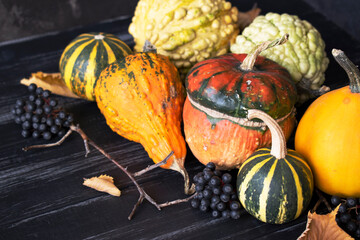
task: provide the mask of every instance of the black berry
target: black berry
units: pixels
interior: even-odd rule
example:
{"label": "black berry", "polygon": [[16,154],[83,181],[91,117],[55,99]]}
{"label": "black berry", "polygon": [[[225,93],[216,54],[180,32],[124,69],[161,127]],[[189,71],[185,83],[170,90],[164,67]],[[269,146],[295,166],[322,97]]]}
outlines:
{"label": "black berry", "polygon": [[221,182],[220,178],[218,176],[215,176],[211,177],[211,178],[209,182],[210,185],[216,187],[214,186],[219,186]]}
{"label": "black berry", "polygon": [[24,138],[28,138],[30,135],[30,131],[28,130],[22,130],[21,134]]}
{"label": "black berry", "polygon": [[349,208],[354,207],[356,206],[357,200],[358,199],[352,198],[347,198],[346,200],[346,204]]}
{"label": "black berry", "polygon": [[57,105],[57,101],[53,99],[51,99],[49,103],[49,104],[51,107],[55,107]]}
{"label": "black berry", "polygon": [[347,208],[345,204],[341,204],[339,207],[338,212],[341,213],[345,213],[347,210]]}
{"label": "black berry", "polygon": [[217,205],[217,209],[220,211],[224,211],[226,208],[226,204],[223,202],[219,202]]}
{"label": "black berry", "polygon": [[29,85],[28,88],[29,92],[35,92],[36,88],[37,88],[36,84],[33,83]]}
{"label": "black berry", "polygon": [[222,177],[223,184],[224,183],[230,183],[232,179],[232,177],[229,173],[225,173]]}
{"label": "black berry", "polygon": [[228,184],[224,184],[222,189],[224,193],[229,194],[231,194],[233,191],[233,186],[231,184],[227,183]]}
{"label": "black berry", "polygon": [[350,232],[355,232],[355,231],[357,227],[355,222],[351,221],[349,221],[346,225],[346,229]]}
{"label": "black berry", "polygon": [[230,203],[230,209],[233,210],[239,210],[240,208],[241,207],[239,202],[233,201]]}
{"label": "black berry", "polygon": [[51,92],[48,90],[44,90],[42,94],[42,97],[46,98],[50,97]]}
{"label": "black berry", "polygon": [[206,167],[210,169],[212,171],[214,171],[216,166],[215,165],[213,162],[210,162],[206,164]]}
{"label": "black berry", "polygon": [[41,135],[39,131],[35,130],[34,132],[33,130],[32,137],[35,138],[39,138]]}
{"label": "black berry", "polygon": [[50,140],[52,136],[50,132],[49,131],[45,131],[44,133],[43,131],[43,138],[46,140]]}
{"label": "black berry", "polygon": [[217,218],[221,217],[221,215],[222,215],[220,211],[217,210],[213,210],[212,213],[212,217]]}
{"label": "black berry", "polygon": [[25,101],[23,99],[20,99],[16,100],[16,106],[21,107],[23,107],[25,105]]}
{"label": "black berry", "polygon": [[240,211],[238,210],[231,210],[230,213],[231,218],[235,219],[239,219],[240,217]]}
{"label": "black berry", "polygon": [[227,210],[222,211],[222,217],[225,218],[230,218],[231,217],[231,213],[230,210],[226,209]]}
{"label": "black berry", "polygon": [[197,199],[192,199],[191,202],[190,201],[192,207],[195,208],[199,208],[200,204],[200,201]]}
{"label": "black berry", "polygon": [[43,88],[39,87],[37,88],[36,88],[35,92],[37,95],[41,95],[43,92]]}

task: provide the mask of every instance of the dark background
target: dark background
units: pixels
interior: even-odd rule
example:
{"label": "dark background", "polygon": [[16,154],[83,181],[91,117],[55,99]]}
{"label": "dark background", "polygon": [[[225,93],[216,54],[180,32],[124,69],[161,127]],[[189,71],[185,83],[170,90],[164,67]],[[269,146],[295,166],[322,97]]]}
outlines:
{"label": "dark background", "polygon": [[[49,32],[59,31],[75,27],[90,25],[103,21],[133,14],[137,1],[133,0],[103,0],[99,1],[95,0],[64,0],[60,1],[38,0],[0,0],[0,42],[41,34]],[[360,41],[360,28],[358,24],[360,23],[360,1],[352,0],[303,0],[317,11],[346,31],[356,39]],[[252,7],[245,1],[246,3],[240,7],[239,11],[245,11]]]}

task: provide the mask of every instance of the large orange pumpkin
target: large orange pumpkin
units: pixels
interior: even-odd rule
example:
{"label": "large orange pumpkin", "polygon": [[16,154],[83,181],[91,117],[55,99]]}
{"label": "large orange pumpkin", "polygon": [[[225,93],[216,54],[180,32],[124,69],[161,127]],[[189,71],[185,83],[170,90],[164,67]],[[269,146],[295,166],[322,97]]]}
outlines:
{"label": "large orange pumpkin", "polygon": [[315,180],[315,185],[321,190],[331,195],[336,195],[346,197],[360,197],[360,176],[359,172],[360,164],[360,78],[359,70],[356,67],[345,55],[342,51],[337,50],[333,50],[333,54],[338,63],[345,69],[350,79],[350,85],[342,88],[331,91],[323,95],[313,102],[306,111],[299,123],[295,137],[295,149],[306,158],[313,172]]}

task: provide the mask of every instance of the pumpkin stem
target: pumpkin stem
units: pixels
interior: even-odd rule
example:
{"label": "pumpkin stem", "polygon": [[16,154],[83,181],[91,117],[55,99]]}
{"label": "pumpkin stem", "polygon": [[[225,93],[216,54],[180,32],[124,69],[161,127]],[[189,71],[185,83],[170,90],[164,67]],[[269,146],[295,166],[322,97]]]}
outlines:
{"label": "pumpkin stem", "polygon": [[186,170],[183,165],[182,161],[178,159],[175,158],[172,165],[171,165],[170,169],[177,171],[183,175],[184,181],[184,190],[185,194],[189,195],[194,193],[195,192],[195,188],[194,184],[190,184],[190,181],[189,176]]}
{"label": "pumpkin stem", "polygon": [[272,41],[268,41],[264,42],[256,47],[255,50],[248,54],[246,58],[245,58],[243,62],[240,66],[241,69],[247,71],[253,70],[255,62],[257,58],[263,50],[264,51],[272,47],[283,44],[288,41],[289,34],[287,33],[282,36],[282,37]]}
{"label": "pumpkin stem", "polygon": [[157,53],[157,50],[155,46],[148,40],[146,40],[143,47],[143,52],[146,52]]}
{"label": "pumpkin stem", "polygon": [[256,109],[249,109],[248,112],[247,116],[249,120],[251,120],[255,118],[257,118],[263,121],[267,126],[270,130],[272,139],[272,143],[271,150],[270,154],[277,158],[278,159],[283,159],[285,158],[287,154],[287,150],[285,136],[279,124],[270,116],[264,112]]}
{"label": "pumpkin stem", "polygon": [[360,74],[359,70],[354,64],[345,54],[342,50],[336,49],[332,49],[332,54],[338,63],[346,72],[349,78],[350,82],[349,86],[352,93],[360,93]]}
{"label": "pumpkin stem", "polygon": [[262,9],[258,8],[258,4],[256,3],[254,3],[253,7],[249,10],[246,12],[241,12],[239,11],[238,15],[238,19],[237,23],[241,31],[251,24],[256,17],[260,14],[261,10]]}

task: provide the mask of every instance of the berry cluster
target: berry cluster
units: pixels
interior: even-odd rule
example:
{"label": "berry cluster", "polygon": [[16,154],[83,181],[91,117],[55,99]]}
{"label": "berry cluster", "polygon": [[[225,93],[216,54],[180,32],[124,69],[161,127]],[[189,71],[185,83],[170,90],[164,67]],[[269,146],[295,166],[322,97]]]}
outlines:
{"label": "berry cluster", "polygon": [[28,87],[30,94],[26,99],[18,99],[11,111],[14,117],[16,123],[22,126],[22,136],[26,138],[31,136],[34,138],[41,138],[48,140],[56,136],[63,137],[73,121],[73,116],[67,113],[60,108],[56,100],[50,98],[51,94],[50,90],[44,90],[40,87],[38,87],[34,84],[30,84]]}
{"label": "berry cluster", "polygon": [[335,219],[338,225],[351,236],[357,239],[360,239],[360,198],[349,198],[343,199],[337,196],[333,196],[332,195],[331,200],[332,205],[337,206],[340,204],[337,214]]}
{"label": "berry cluster", "polygon": [[237,219],[240,218],[240,210],[241,206],[237,196],[234,189],[232,181],[232,175],[227,172],[223,172],[215,169],[215,164],[211,162],[206,165],[203,171],[196,174],[193,179],[195,184],[196,195],[194,199],[192,199],[190,203],[193,208],[197,208],[201,211],[206,212],[211,211],[212,216],[216,218],[221,217]]}

